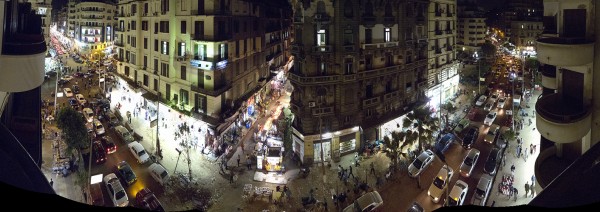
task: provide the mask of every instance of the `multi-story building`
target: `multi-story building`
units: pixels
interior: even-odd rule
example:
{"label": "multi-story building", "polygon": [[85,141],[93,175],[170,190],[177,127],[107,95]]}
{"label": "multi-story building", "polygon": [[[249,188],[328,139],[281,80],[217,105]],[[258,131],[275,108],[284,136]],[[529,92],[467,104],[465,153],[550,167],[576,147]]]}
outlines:
{"label": "multi-story building", "polygon": [[[159,104],[154,102],[159,99],[167,104],[202,121],[201,129],[208,128],[207,140],[213,140],[227,131],[235,120],[247,119],[248,111],[254,111],[263,101],[267,88],[272,77],[271,70],[277,71],[288,59],[283,57],[288,54],[285,44],[289,43],[289,33],[291,10],[287,1],[274,1],[255,2],[242,0],[226,1],[222,0],[198,1],[193,0],[175,1],[129,1],[123,0],[118,3],[118,23],[116,29],[117,72],[133,86],[144,89],[144,105],[157,110]],[[282,2],[289,6],[281,6]]]}
{"label": "multi-story building", "polygon": [[93,60],[98,60],[106,54],[107,47],[111,46],[114,39],[114,28],[116,24],[115,16],[116,14],[116,4],[110,1],[96,0],[82,0],[79,2],[69,2],[69,31],[72,25],[72,35],[76,42],[74,46],[80,54]]}
{"label": "multi-story building", "polygon": [[535,55],[535,41],[543,31],[544,26],[542,21],[513,21],[511,24],[511,35],[510,41],[515,45],[517,49],[521,54],[528,55]]}
{"label": "multi-story building", "polygon": [[0,28],[0,72],[0,152],[2,172],[0,172],[0,181],[28,191],[34,191],[40,193],[55,194],[47,179],[41,171],[42,159],[42,141],[41,98],[41,86],[44,80],[44,62],[47,49],[42,29],[42,18],[38,12],[33,10],[30,2],[14,1],[0,1],[0,22],[4,27]]}
{"label": "multi-story building", "polygon": [[38,13],[42,18],[42,26],[41,24],[43,34],[45,38],[46,43],[49,43],[50,39],[50,28],[52,24],[52,19],[51,21],[52,13],[52,4],[51,6],[52,0],[29,0],[27,1],[32,3],[32,7],[35,11],[37,15]]}
{"label": "multi-story building", "polygon": [[[596,0],[544,0],[544,30],[540,38],[536,40],[537,46],[538,60],[541,64],[539,69],[542,75],[543,94],[537,101],[535,106],[536,116],[536,128],[541,135],[540,152],[535,163],[535,175],[538,179],[539,185],[545,187],[574,161],[600,141],[600,129],[597,124],[600,120],[600,114],[597,108],[600,106],[600,73],[599,58],[596,53],[600,50],[595,41],[599,39],[599,35],[596,31],[599,20],[596,15],[599,10]],[[587,164],[584,173],[589,172]],[[596,160],[599,155],[595,155]]]}
{"label": "multi-story building", "polygon": [[76,37],[75,36],[75,27],[77,10],[75,7],[77,3],[77,1],[73,0],[69,0],[66,7],[67,9],[67,31],[66,33],[67,37],[72,38]]}
{"label": "multi-story building", "polygon": [[470,55],[480,50],[481,46],[485,41],[487,29],[485,14],[482,8],[477,6],[475,2],[471,1],[458,6],[458,16],[457,37],[456,44],[459,49],[460,50]]}
{"label": "multi-story building", "polygon": [[428,37],[429,41],[428,46],[428,90],[426,94],[430,101],[429,103],[432,107],[437,108],[457,91],[459,82],[458,65],[456,58],[456,47],[457,7],[456,0],[433,0],[429,2],[428,15]]}
{"label": "multi-story building", "polygon": [[61,33],[65,36],[67,36],[68,32],[68,25],[67,27],[68,19],[68,7],[64,6],[61,10],[56,13],[56,21],[57,31]]}
{"label": "multi-story building", "polygon": [[338,159],[340,155],[352,153],[362,148],[366,140],[374,140],[381,137],[380,126],[406,113],[419,98],[424,99],[422,89],[427,86],[426,58],[427,28],[426,15],[427,1],[368,1],[349,0],[333,2],[324,0],[316,1],[291,1],[294,12],[293,22],[295,27],[294,40],[291,48],[295,63],[287,76],[295,89],[291,97],[291,109],[295,116],[292,123],[293,131],[293,150],[305,164]]}
{"label": "multi-story building", "polygon": [[499,28],[504,31],[505,35],[510,38],[512,34],[512,23],[515,21],[520,21],[541,22],[542,20],[543,7],[542,0],[508,0],[505,5],[505,9],[502,11],[500,19],[500,24]]}

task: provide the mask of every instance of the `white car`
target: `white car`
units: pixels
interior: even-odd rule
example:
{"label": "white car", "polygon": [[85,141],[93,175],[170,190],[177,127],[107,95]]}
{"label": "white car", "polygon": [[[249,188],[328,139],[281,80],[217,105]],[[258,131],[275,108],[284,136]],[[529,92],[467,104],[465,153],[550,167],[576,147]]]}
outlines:
{"label": "white car", "polygon": [[484,141],[489,143],[492,144],[495,140],[497,136],[499,133],[500,126],[496,124],[492,124],[489,129],[484,139]]}
{"label": "white car", "polygon": [[345,208],[344,208],[343,212],[368,212],[373,211],[377,208],[383,205],[383,201],[378,191],[374,191],[367,193],[357,199],[354,203],[349,205]]}
{"label": "white car", "polygon": [[119,125],[114,128],[117,133],[121,138],[122,139],[127,143],[132,142],[134,141],[134,137],[132,135],[126,128],[121,125]]}
{"label": "white car", "polygon": [[480,153],[480,151],[474,148],[470,149],[460,166],[459,171],[461,175],[465,177],[469,177],[473,170],[478,160]]}
{"label": "white car", "polygon": [[89,108],[84,108],[82,111],[85,118],[87,122],[92,122],[94,117],[93,116],[93,111]]}
{"label": "white car", "polygon": [[133,142],[128,144],[128,147],[138,162],[138,163],[143,164],[149,161],[149,156],[142,145],[139,142],[135,141]]}
{"label": "white car", "polygon": [[442,195],[447,188],[448,184],[452,177],[454,173],[452,168],[446,165],[444,165],[440,170],[434,179],[428,190],[428,194],[432,199],[433,203],[438,203]]}
{"label": "white car", "polygon": [[478,183],[476,188],[475,188],[471,202],[472,205],[482,206],[486,206],[486,201],[488,198],[488,196],[492,186],[492,177],[486,174],[483,174],[480,179]]}
{"label": "white car", "polygon": [[97,120],[94,120],[93,123],[94,124],[94,128],[96,135],[101,135],[105,133],[105,130],[101,122]]}
{"label": "white car", "polygon": [[493,105],[494,103],[490,101],[487,101],[489,102],[485,104],[484,109],[486,111],[490,111],[493,107]]}
{"label": "white car", "polygon": [[74,78],[71,76],[67,76],[69,75],[62,77],[61,79],[68,81],[72,80]]}
{"label": "white car", "polygon": [[499,99],[497,104],[497,108],[499,108],[503,109],[505,104],[506,98],[502,97],[504,98],[501,98]]}
{"label": "white car", "polygon": [[492,101],[490,102],[495,103],[498,98],[499,98],[499,94],[498,93],[494,93],[490,96],[490,100],[488,101]]}
{"label": "white car", "polygon": [[82,94],[76,94],[75,96],[77,101],[78,101],[80,105],[84,106],[85,105],[87,101],[86,100]]}
{"label": "white car", "polygon": [[487,114],[485,119],[484,121],[484,125],[490,126],[494,121],[497,115],[497,112],[495,111],[493,111]]}
{"label": "white car", "polygon": [[63,90],[66,97],[73,97],[73,93],[71,89],[69,88],[64,88]]}
{"label": "white car", "polygon": [[408,173],[410,177],[416,177],[431,164],[434,158],[434,154],[431,150],[427,150],[423,152],[409,165],[408,169]]}
{"label": "white car", "polygon": [[120,207],[124,207],[128,206],[129,202],[128,197],[121,183],[117,177],[114,173],[110,173],[103,178],[106,187],[110,197],[114,205]]}
{"label": "white car", "polygon": [[162,185],[164,185],[166,182],[169,176],[168,172],[166,170],[163,165],[156,163],[154,163],[150,165],[148,169],[150,173],[151,176],[158,182]]}
{"label": "white car", "polygon": [[450,206],[459,206],[463,205],[465,199],[467,194],[468,188],[468,184],[461,180],[457,180],[454,186],[450,192],[448,197],[448,201],[447,205]]}
{"label": "white car", "polygon": [[476,103],[476,106],[482,106],[485,102],[487,98],[487,96],[483,95],[481,95],[478,99]]}

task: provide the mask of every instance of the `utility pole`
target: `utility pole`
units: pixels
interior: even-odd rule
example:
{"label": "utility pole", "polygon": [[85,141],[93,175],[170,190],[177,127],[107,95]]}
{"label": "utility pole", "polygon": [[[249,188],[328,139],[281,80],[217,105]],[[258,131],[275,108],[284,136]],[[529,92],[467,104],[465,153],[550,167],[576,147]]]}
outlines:
{"label": "utility pole", "polygon": [[478,94],[481,94],[481,72],[480,74],[481,68],[481,60],[478,59]]}

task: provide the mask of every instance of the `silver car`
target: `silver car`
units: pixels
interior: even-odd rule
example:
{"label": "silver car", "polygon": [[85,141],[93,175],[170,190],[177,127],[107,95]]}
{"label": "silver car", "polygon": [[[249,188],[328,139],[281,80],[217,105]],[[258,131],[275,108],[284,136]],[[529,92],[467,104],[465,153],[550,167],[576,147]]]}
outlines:
{"label": "silver car", "polygon": [[478,160],[480,153],[480,151],[474,148],[472,150],[471,148],[461,164],[459,170],[460,170],[460,174],[465,177],[469,177]]}
{"label": "silver car", "polygon": [[486,206],[486,202],[492,185],[492,177],[489,175],[483,174],[480,179],[474,191],[471,202],[472,205],[485,206]]}
{"label": "silver car", "polygon": [[121,125],[119,125],[114,128],[118,135],[127,143],[133,142],[134,140],[133,136],[132,135],[126,128]]}
{"label": "silver car", "polygon": [[434,153],[430,150],[426,150],[420,154],[409,166],[408,169],[408,173],[410,177],[416,177],[431,164],[434,158]]}

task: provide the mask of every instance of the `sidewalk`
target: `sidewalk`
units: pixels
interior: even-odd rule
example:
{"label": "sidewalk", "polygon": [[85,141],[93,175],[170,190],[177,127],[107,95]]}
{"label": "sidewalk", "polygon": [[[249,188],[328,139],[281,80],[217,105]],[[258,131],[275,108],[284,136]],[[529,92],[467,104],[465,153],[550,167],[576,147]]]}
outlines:
{"label": "sidewalk", "polygon": [[[530,115],[525,118],[523,130],[520,130],[518,137],[521,137],[523,141],[522,148],[523,148],[521,158],[516,158],[516,149],[517,141],[511,141],[509,142],[504,155],[506,162],[502,167],[502,163],[494,179],[494,183],[487,202],[487,206],[491,206],[495,202],[494,207],[501,207],[527,204],[533,199],[530,197],[525,197],[525,184],[531,184],[535,166],[535,161],[539,153],[541,135],[535,130],[536,122],[535,116],[533,116],[535,107],[535,101],[542,92],[535,89],[532,95],[528,102],[523,102],[524,111]],[[504,174],[510,174],[510,168],[513,163],[516,168],[514,174],[514,180],[513,185],[518,191],[518,196],[516,202],[513,197],[509,200],[508,196],[502,194],[497,190]],[[537,145],[537,151],[532,155],[529,154],[530,144]],[[536,181],[533,192],[535,194],[539,193],[542,189]],[[525,149],[527,149],[527,160],[525,160],[523,156]],[[532,119],[532,124],[528,126],[528,119]],[[525,108],[527,104],[530,108]]]}

